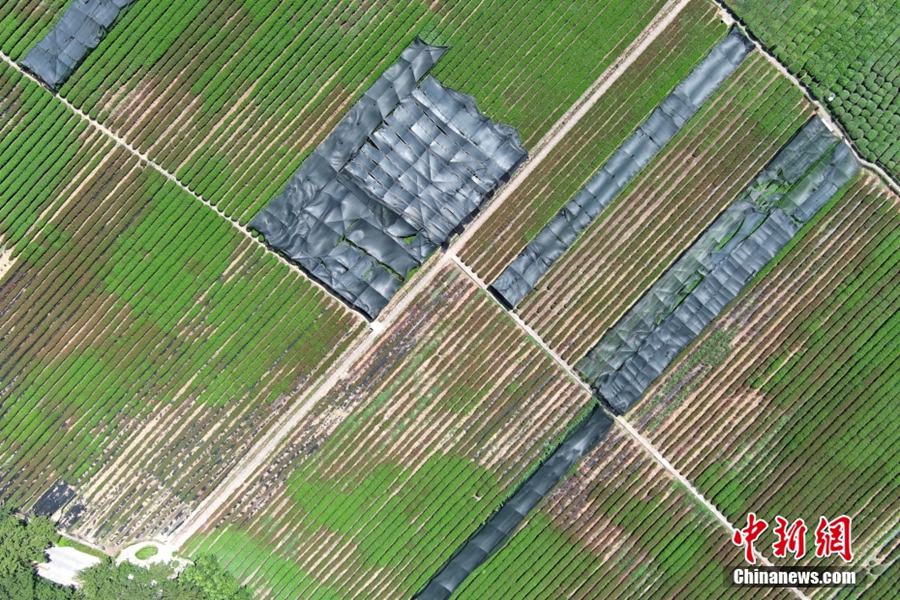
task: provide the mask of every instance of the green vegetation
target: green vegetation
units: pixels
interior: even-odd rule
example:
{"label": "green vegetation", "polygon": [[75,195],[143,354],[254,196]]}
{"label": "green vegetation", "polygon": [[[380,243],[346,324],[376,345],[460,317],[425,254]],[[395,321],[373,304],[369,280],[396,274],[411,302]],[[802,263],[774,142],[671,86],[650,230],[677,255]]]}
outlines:
{"label": "green vegetation", "polygon": [[2,47],[5,53],[10,54],[18,59],[22,58],[33,45],[47,33],[71,0],[43,0],[39,2],[15,2],[4,3],[3,11],[0,15],[0,39],[6,40]]}
{"label": "green vegetation", "polygon": [[156,565],[147,569],[127,563],[116,565],[108,557],[100,564],[81,573],[82,588],[75,590],[57,585],[37,576],[34,565],[46,561],[45,552],[59,537],[51,521],[43,517],[35,517],[27,521],[21,520],[0,504],[0,596],[5,600],[144,600],[251,600],[251,595],[229,574],[221,569],[216,559],[210,556],[200,556],[179,575],[175,578],[170,565]]}
{"label": "green vegetation", "polygon": [[[900,293],[886,284],[898,269],[900,242],[896,226],[872,234],[867,251],[822,302],[807,308],[802,322],[795,323],[778,346],[771,348],[752,384],[791,418],[782,426],[791,433],[775,436],[767,447],[779,460],[768,468],[777,473],[792,472],[792,467],[819,456],[815,463],[828,467],[807,471],[796,482],[786,481],[778,492],[773,494],[770,479],[756,469],[754,452],[716,478],[700,477],[698,483],[711,489],[713,496],[728,513],[737,514],[765,507],[776,510],[790,502],[797,504],[807,501],[801,490],[844,489],[833,482],[855,481],[860,474],[882,473],[881,482],[897,481],[900,470],[887,455],[876,449],[890,442],[892,430],[890,407],[895,400],[896,373],[889,368],[897,358],[897,349],[890,346],[900,330]],[[865,504],[872,489],[853,490],[854,499],[844,498],[848,511]],[[727,493],[731,481],[740,482],[741,496]],[[819,409],[808,413],[809,402],[814,401]],[[866,440],[865,445],[852,440]]]}
{"label": "green vegetation", "polygon": [[[484,494],[485,488],[497,486],[490,473],[463,458],[436,456],[429,459],[416,470],[403,469],[395,465],[381,465],[363,478],[353,489],[346,492],[336,490],[333,482],[326,477],[300,469],[293,474],[288,485],[291,496],[299,509],[305,514],[304,524],[310,527],[339,533],[361,541],[355,550],[361,562],[371,569],[391,568],[399,558],[398,551],[412,547],[424,557],[441,556],[447,549],[446,536],[451,533],[438,528],[424,528],[410,527],[422,513],[438,505],[445,518],[455,517],[454,522],[462,521],[465,509],[474,497]],[[404,488],[418,492],[412,498],[404,494],[388,496],[392,486],[397,480],[404,481]],[[374,501],[383,517],[370,522],[359,518],[372,508]],[[445,487],[434,483],[443,480],[456,481],[454,485]],[[413,587],[417,581],[409,581],[406,586]],[[305,590],[297,589],[302,596]]]}
{"label": "green vegetation", "polygon": [[0,596],[5,600],[63,600],[69,597],[67,591],[37,577],[34,570],[34,564],[45,560],[44,552],[58,536],[51,521],[43,517],[36,517],[27,522],[21,520],[11,513],[7,508],[0,504]]}
{"label": "green vegetation", "polygon": [[614,151],[690,71],[725,33],[726,27],[718,17],[712,5],[704,1],[693,1],[677,17],[612,85],[497,211],[465,248],[461,257],[490,281],[589,179]]}
{"label": "green vegetation", "polygon": [[146,560],[152,558],[158,554],[158,547],[151,545],[142,548],[136,552],[135,557],[139,560]]}
{"label": "green vegetation", "polygon": [[247,589],[242,587],[234,577],[222,569],[216,558],[208,555],[202,555],[197,557],[193,564],[189,566],[180,574],[178,581],[186,587],[191,587],[201,591],[201,597],[210,600],[251,600],[251,594]]}
{"label": "green vegetation", "polygon": [[258,481],[229,512],[235,516],[189,542],[188,553],[214,553],[228,570],[273,598],[342,597],[410,597],[514,490],[545,454],[547,444],[563,433],[592,399],[558,369],[552,359],[522,333],[500,308],[458,271],[449,268],[435,279],[437,294],[421,299],[414,312],[397,323],[370,356],[353,367],[344,386],[315,407],[286,450],[301,449],[290,454],[273,457],[274,464],[285,464],[286,473],[276,481]]}
{"label": "green vegetation", "polygon": [[315,587],[320,598],[335,599],[342,597],[334,588],[324,585],[308,572],[302,569],[292,557],[269,543],[265,543],[238,529],[226,528],[215,533],[215,541],[204,540],[204,551],[213,554],[224,564],[233,565],[228,568],[230,572],[240,571],[247,575],[262,570],[264,581],[269,584],[274,592],[271,597],[287,599],[298,597],[290,595],[292,589],[308,589]]}
{"label": "green vegetation", "polygon": [[787,65],[812,92],[837,117],[866,158],[882,165],[897,178],[900,173],[900,142],[896,133],[900,128],[900,97],[897,93],[897,45],[900,32],[900,15],[895,4],[886,0],[847,0],[840,2],[829,0],[809,0],[802,2],[771,2],[764,0],[726,0],[727,4],[747,23],[751,31],[782,61]]}
{"label": "green vegetation", "polygon": [[[164,415],[158,429],[124,465],[119,486],[111,480],[96,506],[116,507],[92,535],[102,537],[113,532],[129,540],[131,519],[151,517],[158,526],[209,491],[239,456],[239,444],[252,441],[273,416],[271,407],[323,372],[365,325],[317,286],[248,239],[223,218],[104,137],[92,132],[48,92],[3,65],[0,69],[0,123],[8,132],[0,138],[0,238],[13,252],[13,266],[0,282],[0,406],[0,456],[5,467],[0,485],[19,477],[10,489],[11,501],[25,507],[60,477],[78,487],[119,456],[130,438],[155,417]],[[201,451],[195,451],[196,440],[215,426],[218,432]],[[178,484],[164,489],[157,484],[177,476]]]}
{"label": "green vegetation", "polygon": [[107,554],[95,548],[79,542],[61,534],[53,544],[59,547],[70,547],[80,551],[98,557],[96,558],[105,559],[109,556]]}
{"label": "green vegetation", "polygon": [[[64,479],[78,491],[81,532],[109,544],[148,538],[177,524],[229,474],[278,417],[366,332],[363,321],[241,231],[367,88],[416,36],[450,48],[432,75],[473,98],[491,118],[515,126],[531,150],[652,20],[665,0],[519,1],[176,0],[134,3],[60,91],[62,96],[110,128],[235,220],[234,224],[79,118],[48,91],[0,64],[0,241],[13,260],[0,285],[0,487],[16,506],[27,507],[52,483]],[[0,600],[249,600],[253,588],[272,598],[411,597],[503,502],[595,401],[452,263],[336,382],[232,499],[187,544],[194,563],[176,577],[172,565],[117,565],[107,557],[83,574],[81,590],[58,587],[36,576],[34,566],[53,542],[99,554],[58,534],[46,518],[23,520],[0,508]],[[656,393],[627,416],[734,523],[752,509],[766,518],[850,514],[870,597],[886,597],[898,581],[894,552],[900,476],[896,455],[900,300],[900,225],[895,197],[864,176],[795,237],[698,344],[680,356]],[[733,199],[812,112],[797,88],[754,53],[589,229],[518,311],[565,360],[575,363]],[[723,527],[617,426],[462,587],[460,598],[739,596],[722,574],[740,556]],[[726,32],[713,4],[692,0],[567,134],[461,254],[490,281]],[[887,2],[727,0],[756,33],[836,115],[866,156],[898,174],[897,11]],[[0,49],[18,61],[48,29],[70,0],[20,0],[0,3]],[[143,561],[159,554],[152,545],[136,553]]]}
{"label": "green vegetation", "polygon": [[741,556],[731,550],[727,531],[680,486],[649,458],[631,438],[616,428],[582,460],[574,473],[561,484],[560,492],[546,497],[506,544],[464,582],[457,594],[462,599],[496,597],[524,599],[552,598],[571,595],[588,598],[629,597],[637,592],[640,596],[653,598],[742,597],[738,589],[730,587],[724,574]]}
{"label": "green vegetation", "polygon": [[656,157],[631,181],[542,278],[540,284],[519,305],[518,312],[566,361],[577,362],[673,263],[734,199],[810,116],[810,109],[801,92],[759,54],[752,52]]}
{"label": "green vegetation", "polygon": [[[491,118],[516,126],[527,146],[532,146],[641,31],[665,2],[658,0],[579,2],[524,0],[512,3],[471,0],[432,3],[407,0],[370,3],[341,0],[224,2],[181,0],[163,3],[135,3],[119,19],[61,90],[68,99],[116,130],[191,187],[245,223],[280,190],[305,157],[370,84],[416,36],[451,49],[433,72],[444,84],[472,95]],[[17,61],[50,25],[54,8],[36,0],[28,0],[0,7],[0,47]]]}
{"label": "green vegetation", "polygon": [[629,418],[635,421],[649,419],[648,426],[655,429],[699,386],[704,374],[723,363],[730,353],[733,332],[725,330],[715,330],[696,344],[686,349],[681,360],[652,399],[638,406],[629,413]]}
{"label": "green vegetation", "polygon": [[[641,425],[645,434],[732,522],[740,522],[750,510],[769,518],[777,514],[814,521],[820,515],[848,514],[854,518],[854,542],[860,563],[888,542],[894,525],[892,503],[899,491],[900,471],[891,450],[899,426],[892,405],[896,401],[898,352],[895,341],[900,329],[900,293],[892,283],[900,265],[900,220],[894,195],[868,176],[861,177],[795,238],[788,253],[782,253],[765,278],[756,278],[751,287],[719,319],[742,334],[721,363],[696,375],[690,384],[699,391],[679,412],[684,426],[650,420]],[[693,358],[688,352],[664,378],[662,388],[673,385]],[[641,414],[654,414],[660,400],[660,394],[635,408]]]}
{"label": "green vegetation", "polygon": [[110,560],[84,571],[80,576],[82,587],[67,596],[73,600],[121,600],[126,598],[130,600],[251,600],[251,594],[230,575],[221,568],[215,558],[208,556],[201,556],[176,577],[169,565],[154,565],[147,569],[128,563],[116,565]]}

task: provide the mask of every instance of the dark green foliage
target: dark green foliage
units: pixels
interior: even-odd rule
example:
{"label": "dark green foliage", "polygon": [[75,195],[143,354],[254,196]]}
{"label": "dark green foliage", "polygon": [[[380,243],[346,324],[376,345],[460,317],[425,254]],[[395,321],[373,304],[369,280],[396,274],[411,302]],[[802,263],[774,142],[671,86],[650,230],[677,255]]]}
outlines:
{"label": "dark green foliage", "polygon": [[54,585],[37,577],[32,564],[44,561],[44,552],[58,536],[51,521],[44,517],[35,517],[29,523],[22,520],[0,505],[0,597],[4,600],[63,600],[72,598],[71,591]]}
{"label": "dark green foliage", "polygon": [[882,165],[896,178],[900,167],[900,146],[896,133],[900,123],[900,101],[896,93],[897,56],[895,50],[900,30],[900,14],[893,3],[882,0],[810,0],[803,2],[772,2],[765,0],[727,0],[728,4],[779,60],[783,62],[837,118],[865,157]]}
{"label": "dark green foliage", "polygon": [[82,588],[77,595],[85,600],[111,600],[119,598],[127,598],[131,600],[157,600],[163,598],[201,598],[201,596],[181,593],[179,581],[167,579],[169,573],[162,567],[155,567],[149,570],[127,563],[115,566],[110,559],[98,565],[86,570],[81,574]]}
{"label": "dark green foliage", "polygon": [[44,517],[36,517],[27,524],[16,517],[7,509],[0,509],[0,566],[0,577],[5,577],[15,572],[23,565],[28,565],[33,562],[38,562],[44,560],[44,551],[52,542],[57,537],[52,523]]}
{"label": "dark green foliage", "polygon": [[45,552],[59,536],[50,520],[44,517],[35,517],[25,522],[0,505],[0,600],[147,600],[251,600],[250,592],[241,586],[233,576],[222,569],[214,557],[202,555],[176,578],[169,565],[155,565],[148,569],[127,563],[117,565],[110,559],[81,573],[82,588],[78,590],[58,586],[37,576],[33,565],[46,560]]}
{"label": "dark green foliage", "polygon": [[153,565],[148,569],[127,563],[115,565],[110,559],[83,572],[81,576],[83,587],[74,594],[74,600],[119,600],[125,598],[132,600],[251,600],[251,595],[233,576],[223,570],[214,557],[200,556],[195,564],[188,567],[179,576],[174,577],[170,566],[163,564]]}
{"label": "dark green foliage", "polygon": [[222,568],[215,557],[208,555],[201,555],[196,559],[195,563],[186,569],[181,575],[179,579],[186,584],[202,591],[202,597],[208,600],[251,600],[250,592],[240,586],[236,579]]}

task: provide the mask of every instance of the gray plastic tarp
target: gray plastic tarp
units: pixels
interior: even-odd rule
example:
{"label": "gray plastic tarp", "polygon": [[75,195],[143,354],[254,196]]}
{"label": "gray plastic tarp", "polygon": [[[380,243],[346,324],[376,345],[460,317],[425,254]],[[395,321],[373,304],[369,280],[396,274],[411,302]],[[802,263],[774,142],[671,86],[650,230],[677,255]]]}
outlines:
{"label": "gray plastic tarp", "polygon": [[73,0],[54,27],[28,53],[22,62],[23,66],[51,88],[56,89],[65,82],[85,56],[100,43],[108,28],[115,20],[121,11],[128,7],[134,0]]}
{"label": "gray plastic tarp", "polygon": [[657,154],[678,132],[708,98],[740,64],[752,47],[751,43],[736,30],[732,30],[675,88],[583,187],[516,257],[491,286],[497,295],[510,307],[516,307],[550,268],[568,249],[612,200]]}
{"label": "gray plastic tarp", "polygon": [[34,504],[31,511],[36,515],[49,517],[58,511],[75,498],[76,494],[75,490],[63,480],[61,479],[56,481],[53,485],[42,494]]}
{"label": "gray plastic tarp", "polygon": [[779,152],[735,201],[662,276],[578,364],[576,369],[590,382],[596,393],[620,414],[629,409],[683,348],[692,342],[700,333],[744,287],[790,240],[796,233],[860,168],[846,144],[838,141],[817,117],[807,123]]}
{"label": "gray plastic tarp", "polygon": [[269,244],[293,260],[346,301],[370,317],[376,317],[410,273],[471,216],[526,155],[515,130],[487,119],[477,108],[473,99],[441,85],[436,79],[424,76],[447,50],[416,40],[402,53],[400,59],[379,78],[293,176],[282,193],[270,202],[250,223],[263,234]]}

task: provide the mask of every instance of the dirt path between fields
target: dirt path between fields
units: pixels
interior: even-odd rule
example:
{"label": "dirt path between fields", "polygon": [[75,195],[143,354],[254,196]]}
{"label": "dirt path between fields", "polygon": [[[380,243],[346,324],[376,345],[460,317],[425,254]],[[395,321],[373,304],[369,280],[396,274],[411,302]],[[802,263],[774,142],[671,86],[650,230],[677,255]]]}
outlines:
{"label": "dirt path between fields", "polygon": [[249,483],[253,475],[277,449],[308,413],[349,371],[356,362],[377,343],[382,332],[404,312],[405,308],[434,278],[451,260],[455,262],[456,253],[487,219],[514,191],[578,122],[619,77],[675,18],[690,0],[673,0],[664,7],[642,33],[572,106],[537,145],[538,150],[517,172],[485,210],[481,212],[465,230],[451,245],[449,250],[429,265],[425,265],[420,276],[407,284],[408,291],[390,303],[384,312],[385,316],[371,323],[371,332],[350,353],[342,357],[337,367],[313,393],[282,417],[269,435],[259,441],[242,462],[207,498],[169,539],[169,543],[180,547],[217,514],[240,489]]}
{"label": "dirt path between fields", "polygon": [[[451,262],[464,271],[483,289],[488,289],[455,255],[486,220],[515,190],[592,107],[622,74],[677,16],[690,0],[673,0],[661,8],[653,20],[619,57],[572,106],[537,144],[535,154],[530,157],[490,204],[451,245],[449,251],[424,266],[418,277],[407,284],[408,291],[389,305],[383,318],[372,323],[370,332],[342,357],[324,381],[305,399],[280,418],[270,434],[256,444],[245,458],[188,518],[178,530],[162,542],[169,547],[179,548],[217,514],[238,490],[250,482],[254,474],[277,449],[309,412],[381,338],[381,333],[400,316],[421,291]],[[55,98],[85,121],[155,169],[172,182],[227,221],[244,236],[271,253],[267,246],[237,222],[187,186],[128,142],[59,95],[53,94]],[[731,526],[725,517],[664,459],[651,444],[630,427],[623,418],[615,418],[668,472],[681,482],[731,531]],[[516,315],[509,313],[522,329],[538,343],[579,385],[587,387],[572,369],[557,355]],[[0,52],[0,59],[28,79],[40,83],[4,53]],[[330,291],[308,277],[295,265],[274,252],[279,260],[330,295]],[[358,312],[352,311],[359,319],[364,318]],[[794,589],[799,598],[806,597]],[[764,557],[760,557],[763,564],[768,564]]]}
{"label": "dirt path between fields", "polygon": [[535,146],[534,151],[519,168],[512,179],[501,189],[497,196],[479,215],[475,222],[464,231],[453,245],[452,250],[457,253],[472,236],[478,228],[529,176],[607,91],[669,25],[687,5],[691,0],[672,0],[663,6],[654,18],[638,36],[597,79]]}
{"label": "dirt path between fields", "polygon": [[776,69],[797,87],[802,90],[807,100],[815,106],[817,115],[821,118],[832,132],[849,146],[857,160],[863,165],[877,174],[888,187],[896,193],[900,195],[900,185],[884,168],[862,156],[855,143],[850,137],[838,120],[834,118],[824,105],[814,97],[810,89],[799,80],[796,75],[775,57],[752,33],[736,13],[722,0],[713,0],[719,11],[722,20],[728,24],[736,27],[762,54]]}
{"label": "dirt path between fields", "polygon": [[[639,433],[624,417],[615,415],[609,411],[601,404],[602,410],[630,435],[651,457],[675,479],[684,485],[687,490],[723,525],[730,534],[736,527],[681,473],[658,451],[649,440]],[[542,338],[513,312],[507,312],[513,319],[565,372],[582,387],[592,394],[592,390],[564,360],[551,348],[546,344]],[[451,255],[451,259],[470,279],[483,289],[487,287],[470,268],[464,265],[458,257]],[[755,548],[755,553],[761,564],[769,567],[773,564]],[[807,596],[795,588],[788,588],[803,600],[809,600]],[[499,303],[492,295],[492,299]]]}
{"label": "dirt path between fields", "polygon": [[0,238],[0,280],[2,280],[6,273],[11,269],[14,264],[12,257],[13,252],[13,248],[5,249],[3,246],[3,240]]}
{"label": "dirt path between fields", "polygon": [[[193,198],[205,205],[249,240],[277,258],[283,264],[292,270],[299,273],[309,283],[321,289],[330,297],[334,297],[331,291],[319,282],[312,279],[296,265],[272,250],[248,229],[244,227],[235,219],[227,215],[220,209],[181,182],[175,175],[169,172],[123,138],[74,105],[68,99],[53,93],[53,97],[86,122],[132,154],[149,165]],[[15,70],[22,76],[44,87],[34,76],[25,71],[6,54],[0,51],[0,59]],[[353,314],[355,318],[366,320],[359,312],[351,310],[340,303],[334,303],[340,305],[341,309]]]}
{"label": "dirt path between fields", "polygon": [[318,402],[323,399],[380,340],[385,329],[405,312],[406,307],[415,299],[419,292],[429,288],[431,282],[443,270],[440,266],[444,260],[433,261],[432,266],[411,284],[415,286],[390,308],[388,316],[381,320],[373,322],[371,331],[346,354],[342,356],[324,380],[306,398],[302,399],[279,418],[268,435],[260,439],[243,460],[197,508],[174,533],[164,541],[179,548],[215,517],[242,488],[252,483],[253,476],[259,469],[264,468],[266,463]]}

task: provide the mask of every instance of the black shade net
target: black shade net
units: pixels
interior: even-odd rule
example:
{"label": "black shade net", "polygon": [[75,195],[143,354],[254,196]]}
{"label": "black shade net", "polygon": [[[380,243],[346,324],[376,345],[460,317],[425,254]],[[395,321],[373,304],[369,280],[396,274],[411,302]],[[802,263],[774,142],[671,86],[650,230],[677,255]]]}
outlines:
{"label": "black shade net", "polygon": [[21,65],[52,89],[57,89],[64,83],[87,54],[99,44],[108,29],[122,11],[135,0],[73,0],[54,27],[30,50]]}
{"label": "black shade net", "polygon": [[850,181],[860,168],[848,146],[832,135],[821,120],[813,118],[789,141],[741,194],[661,277],[577,365],[577,369],[591,384],[594,390],[619,414],[628,410],[672,361],[741,291],[843,185]]}
{"label": "black shade net", "polygon": [[708,97],[720,86],[745,58],[752,47],[751,43],[736,30],[732,30],[691,72],[614,153],[583,188],[576,194],[518,255],[490,286],[509,307],[517,306],[558,259],[572,246],[579,235],[589,227],[602,211],[616,196],[658,153],[699,109]]}
{"label": "black shade net", "polygon": [[426,74],[447,50],[416,40],[402,53],[400,58],[379,78],[293,176],[285,189],[252,220],[251,225],[265,236],[266,241],[371,319],[377,316],[413,270],[460,228],[527,155],[514,129],[493,122],[478,110],[472,98],[447,88]]}

